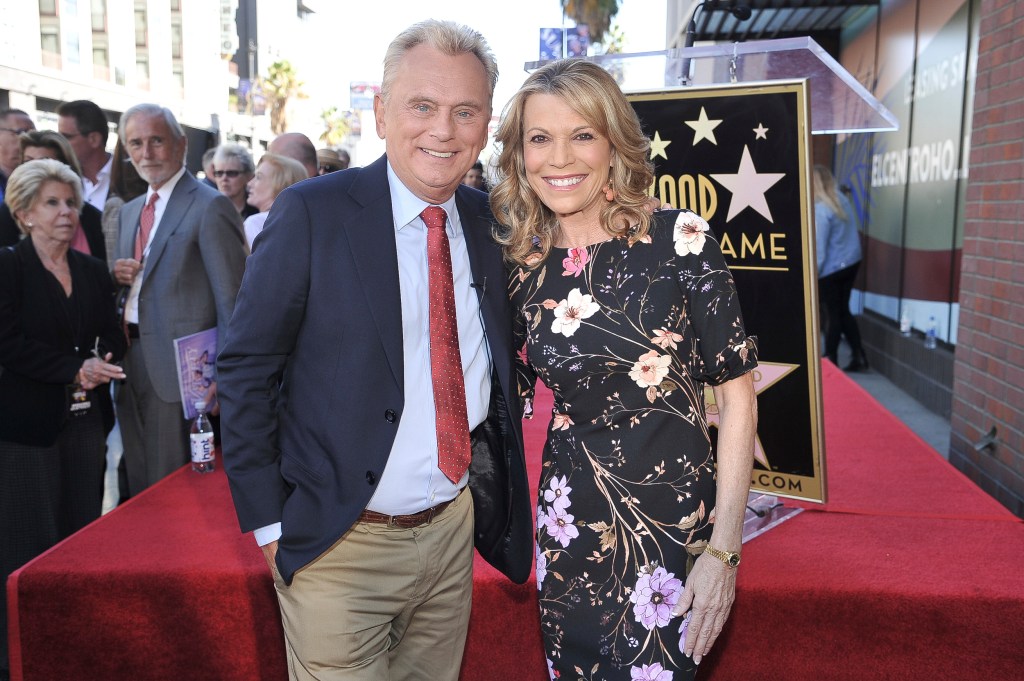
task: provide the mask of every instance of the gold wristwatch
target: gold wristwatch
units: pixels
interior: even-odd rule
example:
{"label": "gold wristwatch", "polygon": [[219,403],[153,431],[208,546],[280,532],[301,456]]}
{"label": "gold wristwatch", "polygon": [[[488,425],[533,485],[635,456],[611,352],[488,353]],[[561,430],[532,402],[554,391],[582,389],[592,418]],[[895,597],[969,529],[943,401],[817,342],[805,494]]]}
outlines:
{"label": "gold wristwatch", "polygon": [[708,543],[705,548],[705,552],[711,556],[718,559],[731,568],[736,568],[740,563],[740,554],[737,552],[731,552],[719,550],[713,547]]}

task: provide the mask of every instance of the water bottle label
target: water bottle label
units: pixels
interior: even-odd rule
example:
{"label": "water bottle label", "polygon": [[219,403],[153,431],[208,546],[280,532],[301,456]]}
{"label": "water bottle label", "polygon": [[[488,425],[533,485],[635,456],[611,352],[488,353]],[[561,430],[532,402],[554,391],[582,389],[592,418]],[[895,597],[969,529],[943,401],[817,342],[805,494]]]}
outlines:
{"label": "water bottle label", "polygon": [[191,457],[192,462],[197,463],[205,463],[213,461],[214,457],[214,433],[190,433]]}

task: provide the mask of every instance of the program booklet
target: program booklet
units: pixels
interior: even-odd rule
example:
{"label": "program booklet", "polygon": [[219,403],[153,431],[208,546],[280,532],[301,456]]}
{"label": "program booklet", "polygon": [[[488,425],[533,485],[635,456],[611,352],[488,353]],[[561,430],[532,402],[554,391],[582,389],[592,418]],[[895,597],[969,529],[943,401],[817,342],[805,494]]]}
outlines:
{"label": "program booklet", "polygon": [[179,388],[185,420],[192,421],[198,415],[193,403],[200,401],[210,402],[209,395],[210,389],[215,380],[215,366],[217,346],[217,329],[214,327],[186,336],[174,340],[176,365],[178,373]]}

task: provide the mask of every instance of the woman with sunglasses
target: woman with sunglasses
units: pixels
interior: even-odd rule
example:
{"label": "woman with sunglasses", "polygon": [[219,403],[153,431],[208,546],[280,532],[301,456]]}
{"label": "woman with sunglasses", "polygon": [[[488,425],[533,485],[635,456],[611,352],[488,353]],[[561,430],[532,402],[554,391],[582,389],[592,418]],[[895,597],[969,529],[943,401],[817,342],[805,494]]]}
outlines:
{"label": "woman with sunglasses", "polygon": [[252,157],[248,150],[238,144],[228,143],[219,146],[214,157],[214,177],[218,190],[232,201],[241,216],[243,221],[250,216],[259,212],[258,208],[248,203],[247,184],[252,179],[255,169]]}

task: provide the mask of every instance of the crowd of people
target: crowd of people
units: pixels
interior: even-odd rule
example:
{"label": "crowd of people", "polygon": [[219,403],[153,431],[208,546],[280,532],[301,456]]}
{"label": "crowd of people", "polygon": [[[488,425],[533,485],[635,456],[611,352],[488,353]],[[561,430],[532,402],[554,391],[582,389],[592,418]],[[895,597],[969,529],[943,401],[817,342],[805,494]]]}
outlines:
{"label": "crowd of people", "polygon": [[[508,107],[497,134],[502,146],[489,188],[480,158],[490,120],[498,65],[483,35],[453,22],[427,20],[404,30],[389,46],[373,115],[387,152],[368,166],[351,168],[346,154],[316,149],[304,134],[280,134],[256,164],[249,149],[228,142],[206,152],[200,178],[184,167],[188,140],[171,110],[139,103],[120,115],[115,149],[106,152],[107,118],[92,101],[64,103],[57,132],[36,132],[28,114],[0,110],[0,184],[8,223],[0,256],[0,474],[1,577],[101,514],[105,469],[116,466],[121,499],[137,494],[187,463],[189,447],[174,355],[174,339],[216,327],[220,355],[210,388],[238,522],[262,548],[278,592],[291,679],[457,678],[469,621],[473,548],[516,583],[535,569],[547,663],[553,679],[583,668],[605,679],[690,679],[722,630],[733,599],[757,417],[751,373],[757,362],[757,341],[746,335],[732,278],[706,223],[692,212],[651,209],[649,143],[615,79],[586,60],[560,60],[533,72]],[[528,499],[521,419],[530,417],[537,378],[555,393],[538,501]],[[721,417],[714,447],[704,412],[704,385],[712,387]],[[106,456],[111,433],[119,433],[124,454],[116,464]]]}

